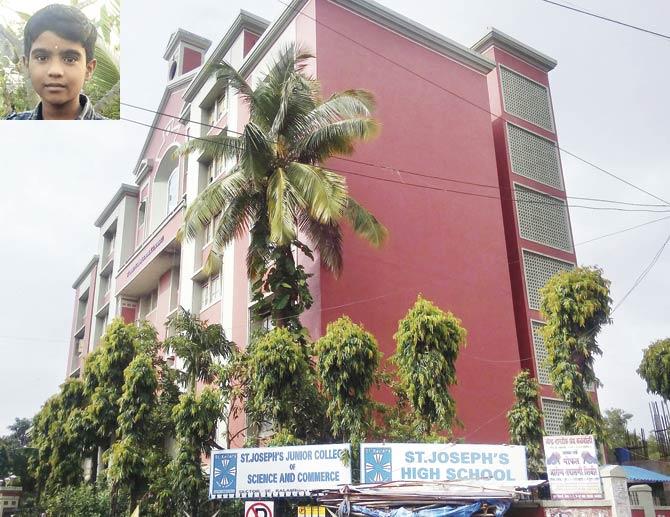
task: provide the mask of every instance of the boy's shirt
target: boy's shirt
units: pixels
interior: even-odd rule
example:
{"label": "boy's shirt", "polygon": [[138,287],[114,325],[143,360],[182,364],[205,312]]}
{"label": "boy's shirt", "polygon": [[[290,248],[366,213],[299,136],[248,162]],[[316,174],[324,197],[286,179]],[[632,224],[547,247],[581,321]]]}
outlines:
{"label": "boy's shirt", "polygon": [[[81,108],[79,114],[75,120],[107,120],[105,117],[95,112],[92,104],[87,96],[80,93],[79,98]],[[42,113],[42,102],[40,102],[34,110],[10,114],[7,118],[7,120],[43,120]]]}

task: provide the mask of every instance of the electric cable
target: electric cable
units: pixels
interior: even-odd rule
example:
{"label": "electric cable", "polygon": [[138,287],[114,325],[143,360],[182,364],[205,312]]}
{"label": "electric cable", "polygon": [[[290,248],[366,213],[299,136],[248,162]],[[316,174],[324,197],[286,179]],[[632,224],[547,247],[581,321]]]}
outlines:
{"label": "electric cable", "polygon": [[[436,191],[453,193],[463,195],[499,200],[513,200],[518,203],[548,205],[560,207],[560,203],[528,200],[525,200],[514,197],[506,198],[493,195],[482,194],[415,183],[411,183],[403,181],[400,182],[392,179],[373,176],[351,171],[347,171],[331,167],[327,167],[328,170],[352,176],[360,177],[374,180]],[[564,206],[568,208],[580,208],[594,210],[629,212],[664,213],[670,212],[670,205],[667,209],[657,210],[639,208],[626,208],[599,206],[579,205],[571,205],[566,203]],[[180,132],[163,128],[124,117],[121,117],[122,120],[153,129],[185,137],[189,139],[201,140],[213,143],[201,137],[196,137]]]}
{"label": "electric cable", "polygon": [[[471,186],[501,190],[499,185],[494,185],[442,177],[421,172],[413,171],[382,164],[376,164],[360,160],[356,160],[351,158],[338,156],[333,158],[334,159],[381,169],[386,169],[398,173],[402,173],[434,180],[457,183]],[[667,204],[659,204],[637,203],[597,198],[566,195],[566,198],[573,199],[632,206],[666,208]],[[132,108],[175,119],[179,119],[181,117],[164,112],[156,111],[132,104],[122,102],[121,104]],[[202,122],[192,121],[195,124],[213,129],[218,129],[242,137],[244,133],[232,130],[226,127],[222,127]],[[160,130],[163,130],[155,125],[150,127]],[[121,118],[123,120],[132,121],[129,119]],[[189,138],[197,138],[189,135]],[[206,138],[199,137],[204,140]]]}
{"label": "electric cable", "polygon": [[[371,48],[339,31],[308,14],[304,12],[298,12],[296,9],[296,13],[309,19],[347,40],[390,63],[447,93],[498,119],[503,117],[501,114],[495,114],[488,109],[439,84],[431,79],[420,74],[408,67]],[[670,202],[628,181],[585,159],[574,153],[563,148],[556,144],[557,149],[558,149],[607,175],[632,187],[670,206]],[[276,0],[287,8],[291,6],[282,0]]]}
{"label": "electric cable", "polygon": [[551,0],[540,0],[540,1],[575,12],[582,14],[615,24],[639,31],[655,36],[668,40],[670,40],[670,35],[657,32],[638,26],[607,17],[581,9],[573,7]]}

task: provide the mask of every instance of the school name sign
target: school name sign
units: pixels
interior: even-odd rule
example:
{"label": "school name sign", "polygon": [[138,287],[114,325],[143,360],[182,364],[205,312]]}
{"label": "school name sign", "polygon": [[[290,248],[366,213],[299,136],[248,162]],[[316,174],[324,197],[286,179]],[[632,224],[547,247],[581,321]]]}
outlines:
{"label": "school name sign", "polygon": [[371,444],[361,444],[361,475],[363,483],[378,483],[392,481],[454,481],[461,480],[492,481],[511,484],[527,481],[525,446],[519,446],[464,444],[415,444],[411,443]]}
{"label": "school name sign", "polygon": [[350,449],[350,444],[329,444],[323,445],[233,449],[213,451],[211,458],[210,481],[210,497],[215,499],[224,498],[250,498],[293,497],[307,495],[312,490],[335,488],[343,484],[351,484],[351,470],[349,464],[345,465],[343,458]]}

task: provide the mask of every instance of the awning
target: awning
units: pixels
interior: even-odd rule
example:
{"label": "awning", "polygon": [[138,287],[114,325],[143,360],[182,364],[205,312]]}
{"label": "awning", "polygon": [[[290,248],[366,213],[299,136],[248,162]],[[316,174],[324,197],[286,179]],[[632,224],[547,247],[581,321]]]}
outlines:
{"label": "awning", "polygon": [[627,465],[620,466],[624,469],[628,482],[636,482],[659,483],[670,482],[670,476],[666,475],[640,467]]}

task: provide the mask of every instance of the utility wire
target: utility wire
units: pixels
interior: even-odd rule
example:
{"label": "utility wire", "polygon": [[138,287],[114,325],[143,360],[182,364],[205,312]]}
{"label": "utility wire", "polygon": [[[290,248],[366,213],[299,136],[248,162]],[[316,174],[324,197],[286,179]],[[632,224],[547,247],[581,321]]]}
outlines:
{"label": "utility wire", "polygon": [[660,258],[670,239],[670,233],[651,261],[640,274],[631,287],[624,295],[615,306],[612,311],[613,314],[625,301],[629,296],[641,283],[653,268],[656,264]]}
{"label": "utility wire", "polygon": [[[496,118],[501,118],[501,114],[496,114],[492,112],[487,108],[482,106],[443,86],[429,78],[418,73],[406,66],[365,45],[304,12],[298,13],[334,33],[371,53],[430,84],[443,91]],[[561,147],[556,142],[556,148],[613,178],[626,184],[662,202],[666,205],[670,206],[670,202],[640,187],[573,153]],[[291,6],[282,0],[276,0],[287,8]]]}
{"label": "utility wire", "polygon": [[[542,205],[548,205],[561,208],[561,201],[551,202],[528,200],[520,199],[516,197],[505,197],[445,188],[434,186],[390,179],[339,169],[332,167],[327,167],[327,169],[344,174],[391,183],[413,187],[477,197],[501,200],[513,200],[518,203]],[[670,212],[670,205],[657,205],[641,204],[593,198],[580,198],[570,197],[574,199],[586,199],[606,203],[620,204],[633,206],[665,208],[660,210],[614,207],[564,204],[568,208],[580,208],[594,210],[630,212],[665,213]],[[126,118],[121,116],[122,120],[146,127],[196,140],[200,140],[215,144],[217,143],[202,137],[197,137],[184,133]],[[349,160],[345,158],[335,158],[345,161],[362,164],[377,168],[386,168],[395,172],[404,172],[442,181],[458,181],[425,174],[412,172],[355,160]],[[473,184],[477,186],[495,188],[491,185],[480,184]],[[240,134],[236,132],[231,131],[231,133]]]}
{"label": "utility wire", "polygon": [[629,28],[662,38],[670,41],[670,35],[657,32],[638,26],[634,25],[587,11],[574,7],[569,6],[552,0],[540,0],[540,1],[575,12],[596,18],[605,21]]}
{"label": "utility wire", "polygon": [[579,246],[599,240],[608,237],[620,234],[664,220],[670,219],[670,216],[666,216],[660,218],[649,221],[630,227],[623,229],[597,237],[584,241],[574,244],[574,246]]}

